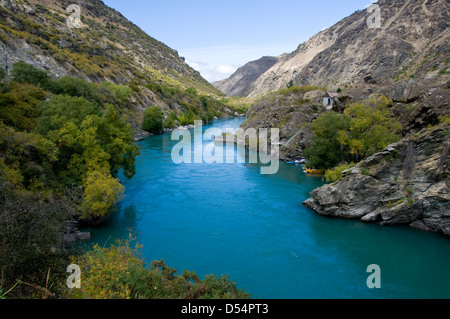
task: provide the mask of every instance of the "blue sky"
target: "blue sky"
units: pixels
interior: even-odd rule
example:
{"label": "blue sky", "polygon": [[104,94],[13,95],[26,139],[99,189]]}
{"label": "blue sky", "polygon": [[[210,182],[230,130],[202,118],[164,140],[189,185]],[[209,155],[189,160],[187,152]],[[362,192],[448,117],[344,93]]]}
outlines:
{"label": "blue sky", "polygon": [[174,0],[102,0],[109,6],[117,10],[151,36],[179,52],[193,68],[199,71],[210,82],[227,78],[239,67],[251,61],[267,55],[276,56],[294,51],[300,44],[325,28],[329,27],[358,10],[366,8],[373,1],[369,0],[349,0],[343,1],[321,0],[311,1],[297,0]]}

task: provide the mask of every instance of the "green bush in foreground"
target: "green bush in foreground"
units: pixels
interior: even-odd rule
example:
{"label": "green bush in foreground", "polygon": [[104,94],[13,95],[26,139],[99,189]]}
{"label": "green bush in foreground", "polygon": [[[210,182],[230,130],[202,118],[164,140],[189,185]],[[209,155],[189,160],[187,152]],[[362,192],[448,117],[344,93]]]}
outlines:
{"label": "green bush in foreground", "polygon": [[139,258],[138,250],[141,246],[137,245],[134,249],[130,248],[130,241],[120,242],[106,249],[97,245],[90,251],[81,256],[73,257],[73,262],[81,267],[81,289],[75,289],[69,293],[69,297],[73,299],[83,298],[88,299],[246,299],[251,298],[248,294],[236,288],[236,284],[224,276],[217,278],[213,275],[206,276],[202,281],[194,272],[185,271],[180,275],[176,275],[176,270],[167,266],[163,261],[153,261],[150,268],[145,267],[144,261]]}

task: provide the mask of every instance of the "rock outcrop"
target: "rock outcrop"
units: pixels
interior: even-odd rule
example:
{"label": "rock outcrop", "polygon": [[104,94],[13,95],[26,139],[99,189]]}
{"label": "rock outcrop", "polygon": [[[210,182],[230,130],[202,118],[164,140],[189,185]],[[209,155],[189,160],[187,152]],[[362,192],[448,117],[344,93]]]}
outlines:
{"label": "rock outcrop", "polygon": [[324,216],[348,218],[387,225],[396,225],[403,224],[423,230],[441,233],[450,237],[450,123],[444,123],[407,137],[369,158],[350,170],[343,172],[343,179],[334,184],[326,185],[312,192],[312,197],[303,204]]}
{"label": "rock outcrop", "polygon": [[245,130],[250,128],[254,128],[258,130],[262,128],[280,128],[280,159],[286,161],[299,159],[303,153],[303,149],[309,147],[313,134],[308,125],[318,116],[321,109],[316,103],[312,103],[310,99],[314,100],[318,95],[318,91],[305,91],[293,89],[289,90],[277,92],[260,99],[250,107],[247,113],[247,120],[241,127]]}

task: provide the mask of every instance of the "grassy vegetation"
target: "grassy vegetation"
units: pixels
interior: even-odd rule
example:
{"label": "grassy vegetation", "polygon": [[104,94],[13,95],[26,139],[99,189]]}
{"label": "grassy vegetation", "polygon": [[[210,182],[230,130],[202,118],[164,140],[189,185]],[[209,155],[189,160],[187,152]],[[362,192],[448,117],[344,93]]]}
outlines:
{"label": "grassy vegetation", "polygon": [[346,170],[353,168],[356,165],[352,163],[353,164],[342,164],[332,169],[330,169],[326,171],[324,176],[324,180],[329,183],[330,182],[336,182],[342,179],[342,173]]}

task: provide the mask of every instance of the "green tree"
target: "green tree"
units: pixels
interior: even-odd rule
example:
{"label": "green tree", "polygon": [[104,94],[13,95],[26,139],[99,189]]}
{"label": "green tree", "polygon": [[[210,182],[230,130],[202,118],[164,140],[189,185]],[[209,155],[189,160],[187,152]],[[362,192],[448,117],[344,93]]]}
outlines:
{"label": "green tree", "polygon": [[318,169],[326,169],[334,167],[341,162],[344,157],[344,149],[337,139],[337,137],[340,131],[347,131],[350,126],[349,120],[347,116],[334,112],[328,112],[321,116],[312,123],[311,128],[313,130],[314,134],[311,147],[304,150],[304,154],[308,161],[309,165]]}
{"label": "green tree", "polygon": [[401,125],[394,117],[390,115],[389,105],[393,102],[381,95],[380,97],[369,99],[359,103],[354,103],[345,110],[344,114],[340,114],[333,112],[326,113],[317,119],[312,123],[311,127],[315,135],[313,138],[311,147],[305,150],[305,155],[308,159],[311,166],[322,169],[330,169],[343,162],[350,163],[352,162],[357,163],[383,149],[390,144],[396,142],[400,138],[399,133],[401,129]]}
{"label": "green tree", "polygon": [[144,114],[144,118],[142,126],[142,129],[150,133],[158,134],[164,131],[164,115],[163,111],[159,108],[155,106],[153,106],[145,110]]}
{"label": "green tree", "polygon": [[82,97],[58,96],[53,96],[49,101],[42,103],[39,108],[41,115],[38,124],[39,131],[51,141],[58,146],[59,154],[59,160],[54,169],[60,181],[67,185],[77,184],[84,186],[84,194],[82,206],[82,218],[94,223],[103,218],[115,204],[123,191],[120,184],[116,181],[118,172],[122,169],[126,177],[131,178],[135,172],[135,159],[139,151],[134,142],[130,127],[118,114],[117,110],[111,105],[106,105],[106,109],[100,107],[95,103],[89,101]]}
{"label": "green tree", "polygon": [[366,100],[361,103],[355,103],[346,109],[344,113],[350,120],[350,128],[345,131],[340,131],[338,135],[338,141],[344,146],[348,147],[350,153],[347,158],[357,162],[367,157],[372,155],[388,146],[390,144],[399,140],[399,133],[402,127],[400,123],[394,118],[390,114],[388,106],[393,102],[384,96],[379,97]]}

